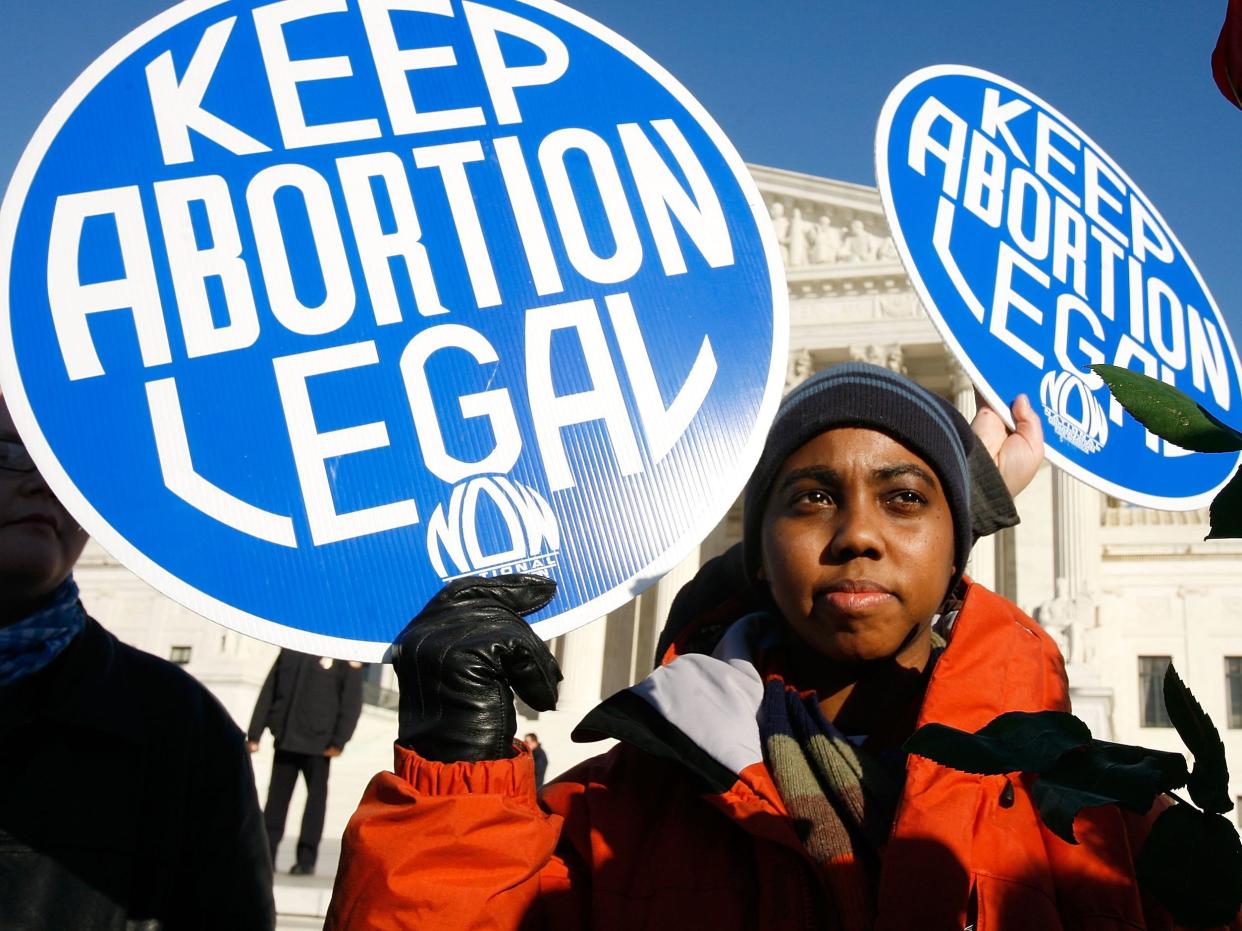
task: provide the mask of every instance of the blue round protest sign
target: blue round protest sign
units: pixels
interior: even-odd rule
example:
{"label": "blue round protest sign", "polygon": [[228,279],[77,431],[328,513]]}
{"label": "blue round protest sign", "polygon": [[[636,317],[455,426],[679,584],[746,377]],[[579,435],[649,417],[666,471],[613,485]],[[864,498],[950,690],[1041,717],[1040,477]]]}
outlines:
{"label": "blue round protest sign", "polygon": [[936,66],[911,74],[890,94],[881,113],[876,142],[877,178],[895,242],[919,297],[944,338],[994,408],[1007,413],[1007,402],[1024,392],[1044,417],[1048,457],[1057,465],[1100,490],[1141,505],[1178,510],[1206,506],[1237,468],[1239,456],[1190,454],[1150,434],[1117,403],[1090,365],[1102,362],[1133,369],[1176,386],[1221,420],[1236,423],[1242,413],[1238,356],[1224,320],[1189,256],[1163,218],[1132,180],[1075,124],[1034,94],[995,75],[965,66]]}
{"label": "blue round protest sign", "polygon": [[788,322],[784,274],[759,193],[723,133],[685,89],[639,50],[597,23],[549,0],[191,0],[146,23],[98,59],[57,102],[25,152],[0,211],[0,376],[13,419],[50,486],[94,537],[146,581],[207,617],[284,646],[351,659],[378,660],[407,621],[447,580],[470,574],[543,573],[559,582],[556,600],[530,621],[544,638],[562,633],[618,607],[682,558],[735,501],[758,454],[783,383]]}

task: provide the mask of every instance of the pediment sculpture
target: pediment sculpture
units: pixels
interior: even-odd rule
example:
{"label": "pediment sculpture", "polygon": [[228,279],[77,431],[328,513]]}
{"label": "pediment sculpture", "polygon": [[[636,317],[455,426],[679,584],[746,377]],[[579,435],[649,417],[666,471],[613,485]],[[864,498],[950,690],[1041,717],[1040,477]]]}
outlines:
{"label": "pediment sculpture", "polygon": [[789,206],[784,200],[772,198],[769,203],[769,212],[784,263],[789,269],[813,266],[827,266],[898,261],[897,249],[881,216],[860,216],[858,211],[820,203],[799,203]]}

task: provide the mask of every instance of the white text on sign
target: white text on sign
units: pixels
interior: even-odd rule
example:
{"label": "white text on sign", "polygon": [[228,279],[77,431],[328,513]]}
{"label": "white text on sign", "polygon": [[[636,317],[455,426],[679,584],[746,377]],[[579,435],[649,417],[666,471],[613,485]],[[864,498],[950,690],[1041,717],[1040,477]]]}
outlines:
{"label": "white text on sign", "polygon": [[[520,315],[526,336],[522,392],[532,411],[539,458],[552,492],[576,486],[561,431],[583,423],[601,423],[621,475],[634,474],[665,457],[699,411],[716,376],[716,359],[708,336],[676,372],[655,372],[637,306],[623,285],[646,269],[671,277],[686,274],[690,262],[718,269],[734,264],[733,244],[719,197],[675,118],[620,123],[605,133],[564,125],[533,140],[519,136],[522,98],[567,78],[573,63],[561,39],[532,21],[475,2],[462,5],[472,43],[469,56],[449,45],[404,49],[393,24],[402,17],[454,17],[449,0],[359,0],[358,9],[371,57],[295,57],[287,40],[289,29],[345,23],[346,0],[283,0],[254,9],[252,21],[280,137],[225,121],[204,103],[242,25],[235,16],[213,23],[184,62],[165,51],[146,66],[153,121],[168,179],[62,195],[55,203],[48,249],[48,299],[60,351],[70,381],[107,377],[124,356],[102,356],[91,331],[101,315],[122,314],[133,325],[135,356],[147,370],[176,362],[253,351],[269,326],[307,340],[307,350],[270,359],[271,386],[281,406],[313,544],[337,542],[417,523],[421,515],[411,499],[341,513],[334,499],[327,460],[388,447],[390,434],[382,418],[327,432],[317,428],[307,383],[378,365],[401,381],[426,470],[447,483],[511,469],[522,451],[513,391],[503,384],[455,398],[463,418],[485,421],[495,442],[482,458],[466,460],[450,453],[425,368],[431,357],[452,352],[464,365],[495,366],[500,357],[480,327],[457,321],[481,312]],[[202,512],[246,534],[285,546],[297,546],[292,518],[248,503],[196,470],[175,377],[152,372],[144,387],[165,486]],[[375,110],[345,120],[309,122],[302,95],[320,82],[347,82],[363,68],[372,69],[381,93]],[[419,105],[419,73],[463,66],[476,61],[486,98],[432,110]],[[505,291],[489,244],[497,228],[516,228],[527,279],[541,302],[517,301]],[[110,278],[84,280],[81,272],[88,228],[110,240],[120,270]],[[361,306],[368,328],[423,323],[397,356],[383,357],[376,341],[356,338]],[[400,137],[390,151],[362,150],[334,158],[328,171],[296,160],[300,150]],[[209,171],[189,175],[201,152],[221,150],[255,163],[244,183]],[[566,341],[585,363],[591,387],[573,392],[559,390],[552,374]],[[529,45],[542,61],[510,65],[500,39]],[[291,215],[309,231],[309,249],[290,248]],[[586,283],[599,289],[596,299],[556,299]],[[421,144],[418,134],[457,131],[452,142]],[[160,294],[158,268],[171,279],[174,307]],[[482,184],[503,190],[504,198],[479,198]],[[659,383],[679,385],[666,404]],[[452,234],[430,238],[423,231],[432,226]],[[603,215],[603,233],[585,217]],[[349,338],[328,339],[352,323]],[[471,296],[456,305],[447,295]]]}
{"label": "white text on sign", "polygon": [[[966,307],[1016,358],[1042,371],[1045,357],[1033,344],[1035,328],[1053,327],[1053,351],[1060,368],[1081,378],[1094,391],[1103,383],[1087,366],[1104,362],[1137,369],[1173,385],[1183,378],[1199,392],[1209,392],[1224,411],[1230,409],[1231,386],[1224,342],[1212,318],[1179,298],[1167,277],[1178,256],[1170,235],[1139,193],[1131,189],[1111,163],[1053,117],[1018,97],[1003,98],[1001,89],[985,90],[977,129],[933,95],[922,104],[912,123],[907,162],[912,169],[927,176],[934,162],[943,178],[933,237],[937,255]],[[999,246],[994,289],[990,296],[974,293],[954,258],[953,235],[960,207],[977,220],[1009,235]],[[1148,433],[1147,446],[1171,457],[1185,452]],[[1108,419],[1119,426],[1126,415],[1115,399],[1109,398]],[[1106,330],[1124,329],[1108,357],[1104,348]]]}

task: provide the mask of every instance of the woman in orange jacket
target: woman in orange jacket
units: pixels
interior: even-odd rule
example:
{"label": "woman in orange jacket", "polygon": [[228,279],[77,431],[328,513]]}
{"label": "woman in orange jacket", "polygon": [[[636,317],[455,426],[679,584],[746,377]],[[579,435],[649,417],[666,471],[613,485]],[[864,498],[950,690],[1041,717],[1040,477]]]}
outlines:
{"label": "woman in orange jacket", "polygon": [[[1080,843],[1072,846],[1044,829],[1022,776],[971,776],[901,752],[913,729],[932,720],[973,732],[1004,711],[1069,710],[1064,663],[1049,637],[1015,606],[961,576],[973,541],[969,455],[976,443],[965,420],[945,401],[886,369],[851,363],[821,372],[785,398],[746,493],[742,551],[706,568],[674,613],[689,614],[652,676],[602,703],[576,730],[575,739],[615,738],[621,743],[535,793],[531,758],[516,745],[511,688],[537,710],[555,705],[556,663],[520,617],[547,604],[555,585],[537,577],[458,580],[438,595],[403,633],[392,657],[401,683],[401,717],[394,772],[376,775],[347,828],[328,928],[541,929],[952,929],[1034,931],[1173,927],[1135,885],[1131,834],[1143,826],[1113,807],[1087,810],[1075,824]],[[714,580],[746,578],[750,590],[726,598]],[[1041,451],[1037,426],[1008,446]],[[1038,455],[1013,471],[1033,473]]]}

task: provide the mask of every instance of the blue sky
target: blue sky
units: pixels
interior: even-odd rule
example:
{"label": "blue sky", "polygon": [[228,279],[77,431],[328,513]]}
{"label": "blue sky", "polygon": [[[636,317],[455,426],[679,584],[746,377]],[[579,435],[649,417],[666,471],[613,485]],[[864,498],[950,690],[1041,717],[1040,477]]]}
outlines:
{"label": "blue sky", "polygon": [[[933,63],[963,63],[995,71],[1041,95],[1094,137],[1156,204],[1194,259],[1238,339],[1242,334],[1242,250],[1235,224],[1242,209],[1242,113],[1227,104],[1211,81],[1209,58],[1224,15],[1225,0],[1128,0],[1044,0],[1011,5],[995,0],[885,0],[880,3],[801,0],[767,3],[720,0],[576,0],[575,6],[627,37],[675,74],[714,115],[746,160],[861,183],[874,184],[873,137],[878,111],[889,90],[907,73]],[[170,5],[162,0],[42,0],[8,4],[0,42],[0,177],[4,185],[43,114],[78,74],[116,39]]]}

